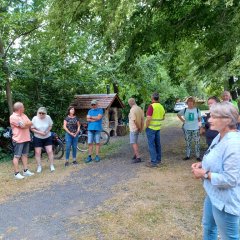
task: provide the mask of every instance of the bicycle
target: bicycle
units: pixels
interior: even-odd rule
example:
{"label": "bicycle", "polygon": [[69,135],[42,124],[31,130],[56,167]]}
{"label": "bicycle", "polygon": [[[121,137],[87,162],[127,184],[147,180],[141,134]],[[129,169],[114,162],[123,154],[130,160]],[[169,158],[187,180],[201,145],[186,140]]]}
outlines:
{"label": "bicycle", "polygon": [[[64,145],[60,138],[59,138],[57,134],[52,132],[53,144],[53,149],[54,159],[60,159],[63,157],[64,153]],[[5,139],[5,144],[3,144],[3,147],[5,150],[6,151],[13,156],[14,151],[13,147],[12,136],[12,130],[10,127],[6,127],[8,128],[2,130],[2,135]],[[28,156],[31,158],[35,156],[33,140],[33,135],[34,134],[30,133],[31,141],[30,140],[29,152]],[[42,154],[46,153],[46,152],[45,148],[42,148]]]}
{"label": "bicycle", "polygon": [[[82,123],[81,126],[81,130],[79,134],[77,149],[82,152],[86,152],[88,149],[88,132],[87,127],[88,129],[88,124],[86,123]],[[100,139],[100,143],[101,145],[105,145],[108,144],[109,140],[110,140],[110,136],[108,132],[104,130],[101,131]]]}

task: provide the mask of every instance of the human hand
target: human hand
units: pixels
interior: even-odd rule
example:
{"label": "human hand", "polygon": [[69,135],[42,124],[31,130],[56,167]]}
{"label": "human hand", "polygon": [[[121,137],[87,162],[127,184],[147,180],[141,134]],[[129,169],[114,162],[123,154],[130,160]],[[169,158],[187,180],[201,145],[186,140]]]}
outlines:
{"label": "human hand", "polygon": [[191,167],[192,169],[197,168],[202,168],[202,166],[201,162],[195,162],[197,163],[193,163]]}
{"label": "human hand", "polygon": [[204,169],[200,168],[192,168],[192,172],[195,178],[198,179],[203,178],[203,177],[206,172]]}
{"label": "human hand", "polygon": [[25,123],[23,121],[19,121],[18,126],[22,128],[25,128]]}

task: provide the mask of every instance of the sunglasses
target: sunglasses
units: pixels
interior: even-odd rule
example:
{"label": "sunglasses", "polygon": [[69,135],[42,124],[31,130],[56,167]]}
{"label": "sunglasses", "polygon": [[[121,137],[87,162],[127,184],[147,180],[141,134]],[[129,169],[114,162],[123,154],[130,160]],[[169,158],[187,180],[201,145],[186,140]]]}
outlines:
{"label": "sunglasses", "polygon": [[39,112],[40,115],[45,115],[47,113]]}
{"label": "sunglasses", "polygon": [[96,106],[96,104],[91,104],[91,106]]}

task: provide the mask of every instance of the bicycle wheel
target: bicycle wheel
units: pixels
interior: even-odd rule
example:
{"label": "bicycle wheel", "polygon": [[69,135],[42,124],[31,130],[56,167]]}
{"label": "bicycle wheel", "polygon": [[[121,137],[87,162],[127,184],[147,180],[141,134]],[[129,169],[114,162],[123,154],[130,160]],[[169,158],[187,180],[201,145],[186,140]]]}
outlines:
{"label": "bicycle wheel", "polygon": [[88,135],[86,134],[81,134],[78,139],[78,142],[77,149],[82,152],[86,152],[88,149]]}
{"label": "bicycle wheel", "polygon": [[101,145],[105,145],[108,144],[109,140],[110,140],[110,136],[108,132],[104,130],[101,131],[100,139],[100,143]]}
{"label": "bicycle wheel", "polygon": [[53,145],[53,149],[54,159],[61,159],[63,157],[64,153],[64,146],[61,140],[57,139],[58,140],[54,141]]}

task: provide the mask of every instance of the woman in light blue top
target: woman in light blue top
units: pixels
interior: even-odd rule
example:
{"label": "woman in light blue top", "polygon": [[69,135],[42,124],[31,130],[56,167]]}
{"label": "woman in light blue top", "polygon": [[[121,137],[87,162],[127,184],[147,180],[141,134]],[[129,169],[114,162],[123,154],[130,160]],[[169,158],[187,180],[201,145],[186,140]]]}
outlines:
{"label": "woman in light blue top", "polygon": [[239,240],[240,201],[240,132],[235,129],[238,121],[239,115],[238,111],[230,102],[221,102],[213,105],[210,109],[210,117],[209,121],[211,130],[215,130],[219,132],[217,136],[213,141],[209,148],[204,155],[202,163],[194,163],[192,166],[192,172],[197,179],[202,179],[206,195],[204,203],[203,216],[203,240],[217,240],[218,232],[222,240]]}
{"label": "woman in light blue top", "polygon": [[195,99],[192,97],[188,97],[187,101],[188,108],[186,108],[180,111],[177,115],[179,119],[183,122],[183,130],[185,135],[186,145],[186,157],[182,159],[185,160],[190,160],[191,150],[191,143],[193,139],[195,144],[195,149],[196,159],[201,162],[200,155],[200,134],[199,130],[201,122],[201,113],[199,109],[195,107]]}

